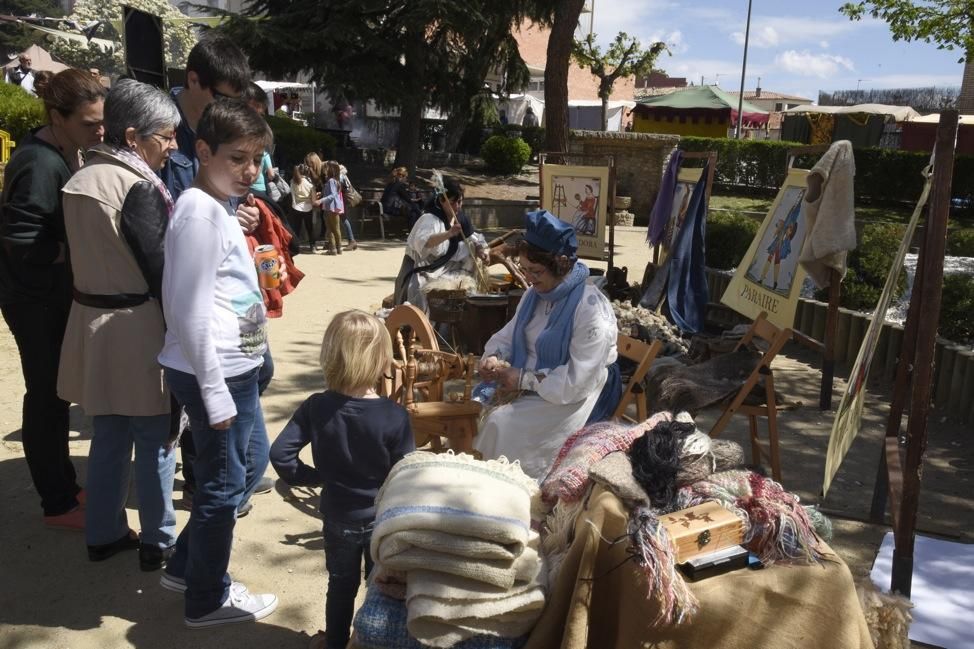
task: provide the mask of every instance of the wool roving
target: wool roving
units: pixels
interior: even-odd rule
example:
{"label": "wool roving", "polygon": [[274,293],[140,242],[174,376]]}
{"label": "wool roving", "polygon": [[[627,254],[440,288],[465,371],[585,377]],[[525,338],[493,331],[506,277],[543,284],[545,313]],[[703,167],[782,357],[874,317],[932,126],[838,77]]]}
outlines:
{"label": "wool roving", "polygon": [[542,496],[549,509],[556,500],[573,501],[578,500],[584,493],[589,483],[588,472],[593,465],[611,452],[628,450],[634,441],[662,421],[669,421],[673,419],[672,413],[662,411],[639,425],[630,426],[615,422],[600,422],[584,427],[570,436],[562,446],[551,469],[541,486]]}
{"label": "wool roving", "polygon": [[784,490],[779,483],[751,471],[733,470],[715,473],[706,479],[681,488],[676,497],[674,507],[680,509],[694,506],[708,501],[718,502],[738,515],[745,524],[745,545],[767,565],[780,561],[801,562],[819,561],[823,556],[821,544],[809,515],[796,496]]}
{"label": "wool roving", "polygon": [[683,439],[695,431],[693,422],[679,421],[662,421],[634,442],[628,453],[633,466],[633,476],[646,492],[653,506],[667,510],[675,495],[677,475],[680,468],[680,456],[683,445]]}
{"label": "wool roving", "polygon": [[631,513],[628,530],[630,541],[630,548],[634,551],[637,562],[648,583],[647,597],[657,599],[659,604],[658,616],[652,622],[661,624],[679,623],[696,612],[698,605],[697,600],[678,571],[676,565],[677,551],[672,539],[653,510],[647,507],[639,507]]}

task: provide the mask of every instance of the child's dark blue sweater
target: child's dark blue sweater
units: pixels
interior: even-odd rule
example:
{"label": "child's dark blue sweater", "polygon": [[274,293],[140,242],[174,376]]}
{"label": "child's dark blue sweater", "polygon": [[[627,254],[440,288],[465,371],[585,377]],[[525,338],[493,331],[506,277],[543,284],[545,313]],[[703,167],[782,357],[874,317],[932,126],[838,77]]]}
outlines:
{"label": "child's dark blue sweater", "polygon": [[[280,477],[291,486],[307,486],[324,485],[319,508],[327,520],[357,521],[373,518],[377,492],[395,463],[416,448],[407,413],[402,407],[386,398],[354,398],[332,391],[312,395],[301,405],[271,447],[270,460]],[[301,450],[310,443],[315,468],[306,465],[298,457]]]}

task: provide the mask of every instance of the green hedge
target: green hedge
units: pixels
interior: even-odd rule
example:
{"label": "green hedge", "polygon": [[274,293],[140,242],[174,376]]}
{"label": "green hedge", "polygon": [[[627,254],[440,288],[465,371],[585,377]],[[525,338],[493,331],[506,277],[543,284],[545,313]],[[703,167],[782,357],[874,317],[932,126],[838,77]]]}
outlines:
{"label": "green hedge", "polygon": [[951,231],[948,235],[946,245],[946,255],[953,256],[974,257],[974,228],[965,228]]}
{"label": "green hedge", "polygon": [[0,130],[8,131],[15,142],[20,140],[32,129],[45,124],[45,114],[41,100],[29,94],[18,86],[12,84],[0,83]]}
{"label": "green hedge", "polygon": [[531,156],[531,148],[523,139],[509,137],[505,135],[494,135],[487,139],[481,148],[481,154],[487,166],[488,171],[495,174],[508,175],[518,174]]}
{"label": "green hedge", "polygon": [[[801,144],[792,142],[745,140],[721,138],[682,137],[678,147],[685,151],[717,151],[718,159],[714,183],[722,188],[745,193],[775,193],[784,181],[786,174],[787,150]],[[855,149],[856,176],[855,180],[856,198],[868,202],[915,202],[919,197],[923,183],[921,172],[929,160],[927,153],[875,148]],[[974,198],[974,156],[958,156],[955,162],[952,196],[962,198]],[[801,156],[794,165],[799,168],[809,168],[819,156]]]}
{"label": "green hedge", "polygon": [[528,127],[517,125],[510,124],[506,125],[499,125],[494,128],[494,134],[510,134],[511,132],[520,133],[519,137],[525,141],[530,147],[533,154],[537,153],[544,150],[545,142],[545,129],[542,127]]}
{"label": "green hedge", "polygon": [[293,166],[302,162],[307,153],[316,152],[325,160],[333,158],[337,144],[334,138],[328,134],[303,125],[291,119],[274,116],[268,116],[267,121],[273,131],[275,148],[274,159],[281,170],[288,177]]}
{"label": "green hedge", "polygon": [[962,342],[974,340],[974,320],[971,316],[974,311],[974,277],[963,275],[949,275],[944,278],[939,334],[943,337],[956,342]]}
{"label": "green hedge", "polygon": [[740,264],[760,226],[760,222],[741,213],[711,211],[708,215],[705,241],[707,266],[716,269],[727,270],[735,268]]}
{"label": "green hedge", "polygon": [[[842,283],[840,305],[847,308],[862,311],[871,311],[875,308],[889,272],[893,257],[903,239],[905,227],[897,224],[871,223],[865,225],[859,238],[857,248],[848,255],[848,272]],[[906,287],[906,272],[902,269],[892,295],[893,302],[901,296]],[[827,290],[818,290],[815,297],[823,302],[828,300]]]}

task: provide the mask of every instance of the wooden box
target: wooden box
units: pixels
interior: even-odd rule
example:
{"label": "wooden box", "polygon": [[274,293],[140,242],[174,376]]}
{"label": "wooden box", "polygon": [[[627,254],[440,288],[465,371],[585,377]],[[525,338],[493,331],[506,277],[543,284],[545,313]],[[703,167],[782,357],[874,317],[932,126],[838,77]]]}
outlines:
{"label": "wooden box", "polygon": [[743,542],[744,534],[743,522],[734,513],[715,502],[709,502],[662,516],[661,523],[673,540],[677,550],[677,563],[682,563],[699,555],[711,553]]}

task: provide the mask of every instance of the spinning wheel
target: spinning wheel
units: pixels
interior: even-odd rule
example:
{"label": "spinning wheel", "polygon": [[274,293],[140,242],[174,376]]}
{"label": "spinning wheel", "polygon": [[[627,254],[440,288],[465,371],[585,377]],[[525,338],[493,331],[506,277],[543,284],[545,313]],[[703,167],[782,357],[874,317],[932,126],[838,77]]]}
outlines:
{"label": "spinning wheel", "polygon": [[[394,308],[385,321],[386,327],[392,338],[394,347],[393,352],[395,357],[400,350],[396,349],[396,334],[405,327],[409,327],[415,335],[420,346],[424,349],[435,351],[439,351],[438,342],[429,321],[421,310],[412,305],[401,305]],[[403,356],[398,360],[406,360]]]}
{"label": "spinning wheel", "polygon": [[[417,447],[430,443],[434,451],[444,451],[443,438],[448,439],[452,448],[458,451],[472,452],[472,440],[476,433],[480,405],[470,400],[475,364],[475,357],[440,351],[428,320],[422,312],[410,305],[403,305],[393,310],[385,322],[393,341],[394,359],[391,374],[381,380],[380,393],[405,407],[410,416]],[[445,400],[445,382],[451,379],[464,379],[463,393],[450,394],[450,400]]]}

